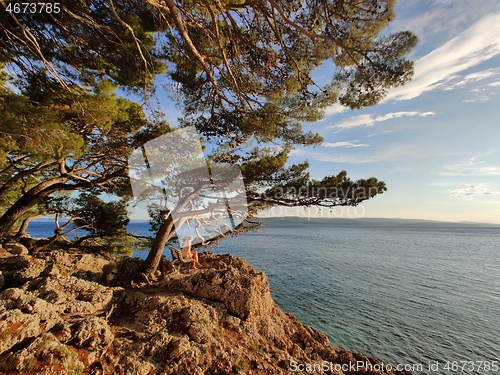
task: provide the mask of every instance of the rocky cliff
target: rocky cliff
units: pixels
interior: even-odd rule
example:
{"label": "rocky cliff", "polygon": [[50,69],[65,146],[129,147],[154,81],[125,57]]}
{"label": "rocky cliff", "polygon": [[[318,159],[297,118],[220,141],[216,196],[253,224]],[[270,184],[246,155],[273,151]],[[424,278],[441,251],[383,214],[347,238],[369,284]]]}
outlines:
{"label": "rocky cliff", "polygon": [[384,367],[376,359],[330,347],[328,338],[316,330],[299,322],[294,316],[284,313],[273,301],[265,274],[256,271],[244,260],[229,255],[201,254],[200,261],[206,267],[200,270],[176,270],[166,259],[162,263],[162,274],[156,282],[138,284],[127,282],[140,263],[137,259],[112,257],[74,252],[51,251],[34,257],[24,252],[0,250],[0,373],[12,374],[271,374],[313,373],[320,374],[398,374],[392,371],[380,371]]}

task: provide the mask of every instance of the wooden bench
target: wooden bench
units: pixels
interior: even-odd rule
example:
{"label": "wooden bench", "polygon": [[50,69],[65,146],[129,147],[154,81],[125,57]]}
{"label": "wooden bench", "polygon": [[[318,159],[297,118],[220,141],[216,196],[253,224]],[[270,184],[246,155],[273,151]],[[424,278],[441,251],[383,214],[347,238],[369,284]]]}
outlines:
{"label": "wooden bench", "polygon": [[191,258],[183,257],[181,251],[171,246],[168,246],[171,252],[174,267],[177,263],[178,265],[177,272],[179,273],[181,267],[186,265],[190,268],[191,263],[195,261],[195,259]]}

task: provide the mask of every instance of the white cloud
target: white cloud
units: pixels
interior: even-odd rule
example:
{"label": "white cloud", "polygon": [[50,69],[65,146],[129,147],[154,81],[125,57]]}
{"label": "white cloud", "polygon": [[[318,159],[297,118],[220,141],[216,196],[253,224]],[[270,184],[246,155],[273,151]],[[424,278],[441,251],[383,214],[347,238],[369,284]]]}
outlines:
{"label": "white cloud", "polygon": [[304,150],[298,149],[292,149],[289,154],[289,155],[294,156],[303,156],[305,154]]}
{"label": "white cloud", "polygon": [[433,112],[426,112],[406,111],[400,111],[402,112],[397,112],[389,113],[385,115],[381,116],[378,116],[374,121],[379,122],[401,117],[414,116],[425,117],[430,116],[436,114]]}
{"label": "white cloud", "polygon": [[[389,162],[403,159],[401,158],[416,157],[420,157],[421,153],[417,153],[406,146],[401,144],[394,144],[381,150],[374,152],[341,153],[335,152],[330,153],[326,152],[319,152],[300,149],[291,151],[291,154],[312,160],[334,163],[351,164],[363,164],[379,162]],[[364,148],[362,149],[369,150]]]}
{"label": "white cloud", "polygon": [[337,154],[319,153],[315,152],[308,155],[308,156],[315,160],[320,161],[333,163],[352,164],[361,164],[377,162],[384,161],[379,155],[372,155],[368,156],[345,154]]}
{"label": "white cloud", "polygon": [[393,133],[395,131],[393,130],[383,130],[383,131],[372,133],[365,136],[368,138],[373,137],[385,134]]}
{"label": "white cloud", "polygon": [[487,86],[489,86],[493,87],[500,86],[500,81],[496,82],[495,82],[487,84]]}
{"label": "white cloud", "polygon": [[419,38],[434,35],[442,32],[445,27],[442,20],[447,17],[445,9],[438,9],[434,8],[427,12],[416,15],[414,15],[410,18],[400,19],[396,19],[392,26],[393,28],[403,30],[411,30],[419,36]]}
{"label": "white cloud", "polygon": [[457,82],[443,89],[447,90],[451,90],[462,87],[468,84],[480,81],[481,80],[499,75],[500,75],[500,68],[493,68],[495,69],[490,69],[470,74],[467,75],[461,79]]}
{"label": "white cloud", "polygon": [[425,92],[439,88],[456,76],[456,74],[477,65],[494,57],[500,53],[500,29],[498,26],[500,23],[500,13],[496,13],[485,17],[463,32],[440,47],[436,49],[420,59],[415,64],[415,74],[412,81],[402,86],[391,90],[385,100],[391,99],[402,100],[407,100],[415,98]]}
{"label": "white cloud", "polygon": [[347,110],[348,108],[338,103],[333,104],[333,105],[326,108],[325,108],[324,112],[325,116],[327,116],[343,112]]}
{"label": "white cloud", "polygon": [[466,198],[470,198],[476,196],[495,195],[499,195],[500,193],[493,191],[484,184],[477,184],[471,185],[467,184],[463,184],[458,186],[454,189],[446,191],[452,197]]}
{"label": "white cloud", "polygon": [[368,144],[358,143],[356,142],[360,142],[358,140],[355,140],[351,141],[345,141],[330,143],[332,142],[326,142],[322,143],[322,146],[326,147],[335,148],[341,147],[342,148],[349,148],[362,147],[366,147],[370,146]]}
{"label": "white cloud", "polygon": [[500,176],[500,166],[490,164],[483,160],[476,161],[476,158],[472,157],[465,161],[451,165],[444,166],[442,170],[438,172],[439,175],[444,176]]}
{"label": "white cloud", "polygon": [[327,126],[326,129],[337,128],[349,129],[350,128],[362,126],[373,126],[375,123],[374,118],[369,114],[364,114],[343,119],[337,122]]}
{"label": "white cloud", "polygon": [[486,14],[491,14],[497,12],[500,8],[498,0],[483,0],[479,1],[461,0],[432,0],[428,1],[416,0],[406,0],[397,2],[396,7],[396,14],[398,15],[390,27],[396,30],[411,30],[418,35],[420,41],[425,41],[431,39],[436,35],[448,35],[455,36],[464,29],[464,25],[469,25],[475,22]]}
{"label": "white cloud", "polygon": [[365,114],[351,117],[343,119],[336,123],[331,124],[326,127],[326,129],[338,128],[345,129],[349,129],[354,127],[365,126],[372,126],[379,122],[390,120],[396,118],[417,116],[421,117],[425,117],[430,116],[436,114],[433,112],[426,112],[406,111],[397,112],[389,113],[384,115],[376,116],[372,114]]}
{"label": "white cloud", "polygon": [[474,93],[474,97],[468,99],[464,99],[463,98],[462,103],[469,103],[486,102],[490,100],[497,93],[491,92],[481,92],[484,90],[480,90],[478,91],[470,91]]}

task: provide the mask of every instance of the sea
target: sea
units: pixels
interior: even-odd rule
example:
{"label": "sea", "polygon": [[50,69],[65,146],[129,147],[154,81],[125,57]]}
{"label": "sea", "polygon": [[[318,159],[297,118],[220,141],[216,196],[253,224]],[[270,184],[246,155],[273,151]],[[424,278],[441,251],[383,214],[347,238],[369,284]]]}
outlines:
{"label": "sea", "polygon": [[[375,357],[395,369],[406,369],[418,374],[500,374],[500,226],[482,224],[386,219],[273,218],[263,220],[263,226],[256,230],[230,237],[207,249],[216,253],[228,253],[244,258],[255,268],[268,276],[273,298],[284,311],[294,314],[303,322],[325,333],[333,346]],[[139,234],[145,234],[149,231],[147,222],[131,222],[128,229]],[[41,236],[47,223],[34,222],[29,230],[33,237]],[[136,252],[135,256],[145,258],[145,252]]]}

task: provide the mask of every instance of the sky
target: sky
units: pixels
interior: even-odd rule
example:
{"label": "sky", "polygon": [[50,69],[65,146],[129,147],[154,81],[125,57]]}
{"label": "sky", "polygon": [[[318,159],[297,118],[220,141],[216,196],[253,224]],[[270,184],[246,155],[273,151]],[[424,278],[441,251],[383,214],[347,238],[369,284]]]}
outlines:
{"label": "sky", "polygon": [[[396,5],[396,18],[387,31],[411,30],[419,37],[419,43],[409,56],[415,63],[413,80],[403,86],[390,90],[386,98],[376,106],[354,111],[336,105],[327,109],[324,120],[311,124],[305,124],[305,130],[314,130],[324,137],[324,144],[314,148],[299,148],[293,151],[290,164],[309,160],[312,178],[319,178],[346,170],[352,179],[375,177],[386,182],[389,191],[355,208],[338,208],[332,212],[276,209],[270,216],[297,215],[301,216],[403,218],[452,221],[470,221],[500,224],[500,2],[496,0],[471,1],[465,0],[403,0]],[[327,76],[331,66],[325,64],[317,74]]]}

